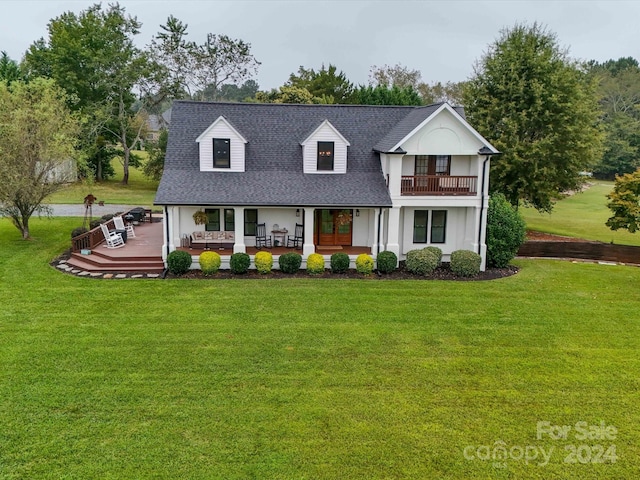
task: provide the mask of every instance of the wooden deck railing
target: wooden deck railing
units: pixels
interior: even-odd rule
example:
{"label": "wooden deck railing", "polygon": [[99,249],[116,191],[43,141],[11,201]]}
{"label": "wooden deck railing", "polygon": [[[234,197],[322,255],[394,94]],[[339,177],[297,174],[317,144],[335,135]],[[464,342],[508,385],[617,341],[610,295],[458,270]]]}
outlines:
{"label": "wooden deck railing", "polygon": [[[105,241],[104,236],[99,225],[97,227],[81,235],[72,238],[72,252],[77,252],[83,249],[91,250]],[[106,224],[109,230],[115,230],[115,225],[112,219],[106,222]]]}
{"label": "wooden deck railing", "polygon": [[402,176],[401,181],[401,195],[477,195],[477,176],[456,176],[434,175],[421,175],[419,176]]}

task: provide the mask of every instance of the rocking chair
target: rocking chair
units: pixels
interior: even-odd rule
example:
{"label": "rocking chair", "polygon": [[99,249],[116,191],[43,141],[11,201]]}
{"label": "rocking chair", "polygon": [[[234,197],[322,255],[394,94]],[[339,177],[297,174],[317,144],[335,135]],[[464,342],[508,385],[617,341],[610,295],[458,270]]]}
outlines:
{"label": "rocking chair", "polygon": [[267,237],[266,232],[266,227],[265,223],[256,225],[256,238],[255,242],[258,249],[265,248],[272,248],[272,244],[271,237]]}
{"label": "rocking chair", "polygon": [[135,235],[133,226],[129,223],[125,224],[123,219],[122,216],[117,216],[113,218],[116,231],[117,230],[125,230],[127,233],[127,237],[130,238],[135,238]]}
{"label": "rocking chair", "polygon": [[287,247],[301,248],[304,241],[303,234],[303,224],[296,224],[295,227],[294,236],[287,236]]}
{"label": "rocking chair", "polygon": [[106,243],[107,248],[117,248],[126,246],[120,234],[114,232],[110,232],[105,224],[101,224],[100,226],[104,236]]}

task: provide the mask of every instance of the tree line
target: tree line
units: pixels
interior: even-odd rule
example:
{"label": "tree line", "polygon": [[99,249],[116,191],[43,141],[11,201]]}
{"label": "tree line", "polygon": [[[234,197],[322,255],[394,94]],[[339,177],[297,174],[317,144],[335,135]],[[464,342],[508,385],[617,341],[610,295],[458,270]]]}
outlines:
{"label": "tree line", "polygon": [[[334,64],[324,65],[317,69],[302,66],[279,88],[261,91],[255,79],[261,63],[253,55],[249,42],[209,32],[201,43],[190,39],[188,25],[171,15],[145,48],[135,46],[142,24],[117,4],[96,4],[79,13],[67,12],[49,21],[47,36],[34,41],[18,64],[3,52],[0,56],[0,95],[11,108],[0,110],[0,213],[10,217],[28,238],[28,217],[39,209],[46,189],[28,201],[20,196],[26,187],[13,179],[29,174],[37,182],[52,184],[51,177],[42,175],[45,166],[71,154],[79,161],[81,175],[99,180],[113,176],[112,158],[121,157],[124,171],[122,182],[127,184],[130,166],[143,166],[135,152],[145,138],[149,115],[160,115],[174,100],[387,105],[425,105],[445,101],[464,107],[470,123],[504,154],[493,158],[490,180],[491,192],[502,192],[513,205],[528,204],[542,211],[550,211],[560,192],[580,187],[582,172],[589,171],[606,178],[635,171],[640,165],[640,137],[638,133],[640,94],[640,67],[632,57],[600,63],[581,63],[571,59],[554,34],[538,24],[519,24],[503,30],[476,64],[468,81],[427,84],[421,80],[421,72],[402,65],[371,66],[367,85],[355,85]],[[14,114],[32,108],[37,116],[36,98],[58,112],[60,138],[64,132],[66,149],[49,149],[48,132],[32,127],[25,130],[38,141],[28,144],[8,127],[18,124]],[[157,144],[145,144],[150,153],[144,172],[157,179],[161,175],[167,138],[165,131]],[[28,161],[34,168],[18,171]],[[9,139],[17,144],[9,148]]]}

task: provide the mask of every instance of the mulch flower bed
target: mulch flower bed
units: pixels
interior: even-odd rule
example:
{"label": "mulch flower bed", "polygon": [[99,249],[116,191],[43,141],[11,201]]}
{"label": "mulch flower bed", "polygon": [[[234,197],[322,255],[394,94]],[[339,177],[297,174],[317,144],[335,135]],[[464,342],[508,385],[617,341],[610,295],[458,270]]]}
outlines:
{"label": "mulch flower bed", "polygon": [[304,269],[295,274],[287,274],[275,269],[270,274],[261,274],[254,270],[250,270],[245,274],[234,274],[227,270],[220,270],[215,275],[205,276],[198,270],[193,270],[181,276],[177,276],[170,273],[165,278],[214,279],[278,279],[295,278],[318,279],[350,279],[373,280],[438,280],[471,281],[490,280],[508,277],[517,273],[519,268],[510,265],[506,268],[491,268],[472,277],[459,277],[451,271],[448,264],[444,264],[435,270],[431,275],[419,276],[405,270],[404,261],[401,261],[399,268],[389,274],[379,274],[375,272],[369,276],[364,276],[355,270],[350,270],[343,274],[332,273],[328,270],[321,274],[315,275],[309,275]]}

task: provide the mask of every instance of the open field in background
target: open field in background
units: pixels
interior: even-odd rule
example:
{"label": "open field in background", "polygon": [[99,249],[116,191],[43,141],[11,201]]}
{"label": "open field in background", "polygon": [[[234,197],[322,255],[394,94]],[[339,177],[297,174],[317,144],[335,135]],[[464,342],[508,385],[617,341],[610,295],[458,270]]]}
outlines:
{"label": "open field in background", "polygon": [[607,207],[607,200],[606,195],[612,191],[614,183],[610,182],[594,180],[594,184],[584,192],[578,193],[557,202],[551,214],[539,213],[534,208],[520,208],[527,225],[527,229],[555,234],[624,245],[640,245],[640,234],[632,234],[625,230],[612,231],[604,224],[611,215],[611,211]]}
{"label": "open field in background", "polygon": [[[112,164],[116,173],[114,178],[98,183],[88,184],[84,182],[79,182],[63,188],[46,199],[46,203],[57,204],[82,204],[85,196],[91,193],[99,200],[103,200],[107,204],[122,204],[152,207],[158,185],[158,182],[149,179],[143,175],[142,169],[130,168],[129,185],[122,185],[123,167],[119,159],[113,159]],[[146,152],[136,151],[146,160]]]}
{"label": "open field in background", "polygon": [[[640,473],[640,319],[640,268],[550,261],[518,261],[521,271],[514,277],[486,282],[317,280],[96,280],[63,275],[46,264],[67,246],[74,219],[32,220],[33,241],[24,242],[5,218],[0,226],[0,478],[310,478],[445,478],[449,479],[496,478],[637,478]],[[553,449],[550,464],[509,458],[503,463],[464,458],[464,447],[494,446],[501,441],[509,448],[533,446]],[[606,423],[619,429],[615,440],[577,440],[573,429],[566,440],[536,439],[538,421],[559,425]],[[597,464],[565,463],[570,445],[583,446],[581,458],[595,459],[595,445],[616,445],[616,463]]]}

